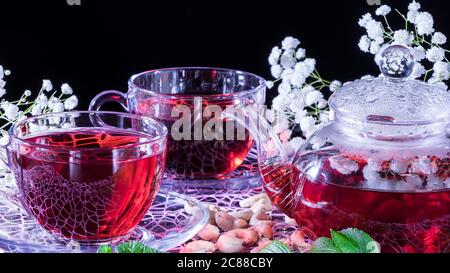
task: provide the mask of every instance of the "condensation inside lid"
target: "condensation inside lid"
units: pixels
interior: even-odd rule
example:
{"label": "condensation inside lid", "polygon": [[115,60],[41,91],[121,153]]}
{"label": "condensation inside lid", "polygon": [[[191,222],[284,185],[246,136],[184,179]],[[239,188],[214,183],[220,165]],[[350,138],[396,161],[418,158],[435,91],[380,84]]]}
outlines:
{"label": "condensation inside lid", "polygon": [[382,52],[378,58],[378,62],[383,75],[382,77],[355,81],[345,85],[334,93],[330,99],[330,106],[337,113],[345,114],[355,119],[363,121],[373,121],[395,123],[401,124],[426,123],[448,120],[450,123],[450,92],[439,86],[416,80],[411,80],[407,79],[413,69],[415,63],[409,48],[402,46],[390,46]]}

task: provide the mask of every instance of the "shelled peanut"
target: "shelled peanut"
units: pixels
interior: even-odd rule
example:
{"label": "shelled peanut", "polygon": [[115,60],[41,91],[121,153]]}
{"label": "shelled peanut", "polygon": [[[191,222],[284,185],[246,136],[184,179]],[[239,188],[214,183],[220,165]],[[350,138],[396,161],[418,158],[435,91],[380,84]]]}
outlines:
{"label": "shelled peanut", "polygon": [[[273,237],[273,222],[269,213],[272,209],[272,205],[266,194],[258,194],[240,202],[241,209],[237,211],[229,212],[219,208],[213,205],[209,205],[210,215],[209,224],[202,229],[197,235],[199,240],[193,241],[182,247],[180,253],[210,253],[218,251],[224,253],[237,253],[249,248],[256,247],[270,241]],[[185,210],[191,213],[195,213],[195,208],[189,207]]]}
{"label": "shelled peanut", "polygon": [[[243,200],[239,204],[241,209],[236,211],[231,212],[213,205],[208,205],[210,213],[209,223],[196,236],[198,240],[192,241],[181,248],[180,253],[211,253],[215,252],[228,253],[238,253],[250,249],[252,253],[256,253],[273,241],[273,229],[274,223],[269,212],[272,210],[272,205],[267,195],[262,193]],[[309,252],[310,246],[304,238],[314,236],[311,232],[300,228],[289,236],[291,237],[280,240],[297,252]],[[295,227],[295,221],[286,216],[285,221]],[[190,207],[185,209],[191,213],[195,213],[195,208]]]}

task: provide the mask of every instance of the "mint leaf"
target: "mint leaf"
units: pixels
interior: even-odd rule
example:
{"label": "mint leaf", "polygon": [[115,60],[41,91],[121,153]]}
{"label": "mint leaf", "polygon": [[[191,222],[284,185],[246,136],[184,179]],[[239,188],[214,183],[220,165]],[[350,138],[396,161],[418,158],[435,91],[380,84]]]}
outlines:
{"label": "mint leaf", "polygon": [[343,230],[339,232],[349,238],[350,238],[355,242],[357,247],[360,252],[358,253],[380,253],[380,247],[379,245],[371,236],[364,232],[360,230],[353,228]]}
{"label": "mint leaf", "polygon": [[341,253],[341,250],[335,246],[334,242],[331,239],[327,238],[320,238],[313,242],[311,249],[311,252],[314,253]]}
{"label": "mint leaf", "polygon": [[152,248],[148,247],[143,244],[139,242],[127,242],[129,243],[124,243],[119,245],[116,247],[116,251],[119,253],[158,253],[160,252]]}
{"label": "mint leaf", "polygon": [[331,230],[331,238],[320,238],[315,241],[312,245],[311,253],[381,253],[380,245],[371,237],[366,233],[360,230],[354,228],[350,228],[341,231],[337,231]]}
{"label": "mint leaf", "polygon": [[350,237],[349,237],[345,234],[332,230],[331,231],[332,240],[335,246],[339,249],[341,253],[361,253],[358,247],[358,243]]}
{"label": "mint leaf", "polygon": [[104,246],[99,247],[99,250],[98,248],[97,253],[113,253],[113,251],[112,247],[104,245]]}
{"label": "mint leaf", "polygon": [[258,253],[292,253],[292,252],[288,246],[280,241],[273,241],[259,251]]}

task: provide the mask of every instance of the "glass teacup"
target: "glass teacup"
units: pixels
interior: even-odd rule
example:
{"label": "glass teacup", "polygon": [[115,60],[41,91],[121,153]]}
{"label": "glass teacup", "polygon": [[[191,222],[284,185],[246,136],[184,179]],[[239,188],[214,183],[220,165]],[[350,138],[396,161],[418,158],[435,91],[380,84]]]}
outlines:
{"label": "glass teacup", "polygon": [[165,126],[149,118],[125,113],[103,112],[69,112],[49,114],[30,118],[20,122],[10,129],[10,142],[5,148],[7,158],[3,158],[16,177],[18,192],[17,196],[10,195],[13,202],[18,201],[30,216],[34,217],[42,227],[58,237],[65,238],[88,244],[103,243],[122,239],[135,228],[150,207],[158,191],[165,167],[167,130]]}
{"label": "glass teacup", "polygon": [[235,170],[243,163],[253,145],[253,138],[246,129],[233,120],[221,118],[221,112],[227,108],[242,103],[250,104],[257,109],[261,109],[265,102],[266,83],[264,79],[253,74],[234,70],[211,68],[172,68],[149,71],[133,76],[129,81],[129,92],[125,94],[117,91],[105,91],[94,98],[90,106],[90,110],[99,110],[104,103],[112,101],[119,102],[129,112],[148,116],[165,124],[169,128],[167,170],[170,177],[176,179],[222,179]]}

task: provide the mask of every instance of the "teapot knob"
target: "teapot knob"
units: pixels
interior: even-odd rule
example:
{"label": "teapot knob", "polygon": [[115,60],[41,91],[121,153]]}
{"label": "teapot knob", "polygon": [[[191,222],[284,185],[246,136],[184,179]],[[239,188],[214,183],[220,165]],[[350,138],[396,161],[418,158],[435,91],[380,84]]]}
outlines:
{"label": "teapot knob", "polygon": [[414,69],[415,64],[415,60],[413,55],[411,51],[408,47],[401,45],[390,45],[381,51],[376,58],[376,61],[379,66],[381,72],[386,78],[403,80],[409,77],[412,73]]}

